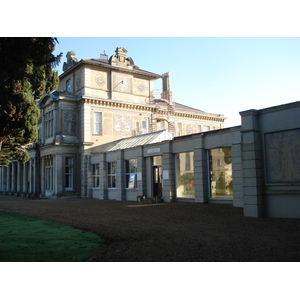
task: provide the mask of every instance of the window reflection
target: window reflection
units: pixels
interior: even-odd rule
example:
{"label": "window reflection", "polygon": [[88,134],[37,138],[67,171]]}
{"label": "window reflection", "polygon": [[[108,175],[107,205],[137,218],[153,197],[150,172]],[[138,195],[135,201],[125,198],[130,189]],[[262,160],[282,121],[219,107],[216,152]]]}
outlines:
{"label": "window reflection", "polygon": [[180,153],[176,154],[176,181],[177,197],[195,198],[194,179],[194,152],[187,152],[185,153]]}
{"label": "window reflection", "polygon": [[233,199],[232,174],[231,149],[230,146],[225,148],[213,149],[209,150],[210,172],[210,197],[213,198]]}

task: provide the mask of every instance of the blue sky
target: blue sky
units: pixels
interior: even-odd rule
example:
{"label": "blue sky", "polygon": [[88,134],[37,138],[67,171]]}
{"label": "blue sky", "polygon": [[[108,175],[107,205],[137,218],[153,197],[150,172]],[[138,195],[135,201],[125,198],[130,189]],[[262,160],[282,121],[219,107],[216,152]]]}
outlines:
{"label": "blue sky", "polygon": [[[300,100],[300,38],[278,37],[177,37],[58,37],[58,43],[56,47],[55,54],[63,52],[63,57],[58,68],[59,75],[62,71],[62,66],[67,52],[73,50],[79,60],[85,58],[98,58],[104,50],[111,57],[117,47],[124,47],[128,51],[127,56],[132,58],[135,64],[142,69],[159,74],[171,71],[171,88],[173,92],[173,100],[180,103],[208,112],[226,115],[225,127],[240,125],[240,119],[239,112],[248,109],[258,109]],[[155,89],[161,89],[161,82],[159,79],[155,85]]]}

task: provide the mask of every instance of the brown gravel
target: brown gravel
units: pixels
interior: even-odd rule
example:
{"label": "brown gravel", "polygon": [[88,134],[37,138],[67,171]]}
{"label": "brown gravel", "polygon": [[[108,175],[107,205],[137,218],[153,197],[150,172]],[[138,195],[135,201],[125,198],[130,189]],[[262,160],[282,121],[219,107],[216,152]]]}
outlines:
{"label": "brown gravel", "polygon": [[95,199],[29,199],[18,197],[0,195],[0,208],[44,220],[60,223],[95,233],[104,240],[104,244],[90,261],[139,262],[165,262],[172,261],[183,262],[216,261],[240,262],[267,261],[300,261],[300,219],[248,218],[243,216],[243,210],[231,205],[184,203],[139,204],[135,202],[103,201]]}

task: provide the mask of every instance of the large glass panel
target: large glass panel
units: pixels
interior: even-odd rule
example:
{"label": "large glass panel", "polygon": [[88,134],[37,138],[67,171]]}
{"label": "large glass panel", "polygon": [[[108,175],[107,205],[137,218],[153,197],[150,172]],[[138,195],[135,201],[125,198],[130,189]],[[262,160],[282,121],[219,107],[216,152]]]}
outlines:
{"label": "large glass panel", "polygon": [[137,164],[137,159],[131,159],[125,161],[126,167],[126,188],[136,188],[136,182]]}
{"label": "large glass panel", "polygon": [[231,152],[231,147],[222,148],[214,149],[209,150],[210,172],[210,197],[214,198],[233,199],[232,171]]}
{"label": "large glass panel", "polygon": [[177,197],[193,198],[195,197],[194,180],[194,152],[188,152],[184,153],[179,153],[175,155],[176,159],[176,183]]}

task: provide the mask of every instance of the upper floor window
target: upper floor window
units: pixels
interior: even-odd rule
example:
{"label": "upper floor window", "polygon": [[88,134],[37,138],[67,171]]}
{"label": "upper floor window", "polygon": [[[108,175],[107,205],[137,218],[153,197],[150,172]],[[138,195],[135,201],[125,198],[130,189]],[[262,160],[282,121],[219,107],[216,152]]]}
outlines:
{"label": "upper floor window", "polygon": [[70,93],[71,93],[71,79],[68,79],[66,82],[66,91]]}
{"label": "upper floor window", "polygon": [[178,134],[176,135],[181,136],[182,134],[182,123],[178,123]]}
{"label": "upper floor window", "polygon": [[94,134],[102,134],[102,113],[100,112],[95,112],[94,115]]}
{"label": "upper floor window", "polygon": [[204,132],[209,131],[210,131],[210,126],[204,125],[203,126],[203,130]]}
{"label": "upper floor window", "polygon": [[146,118],[143,118],[142,123],[142,132],[143,134],[148,133],[148,122]]}
{"label": "upper floor window", "polygon": [[52,110],[45,113],[45,123],[44,132],[45,138],[52,137],[53,135],[53,125],[54,121],[53,114],[53,110]]}
{"label": "upper floor window", "polygon": [[164,121],[160,121],[159,124],[159,126],[160,130],[166,129],[165,128],[165,122]]}

